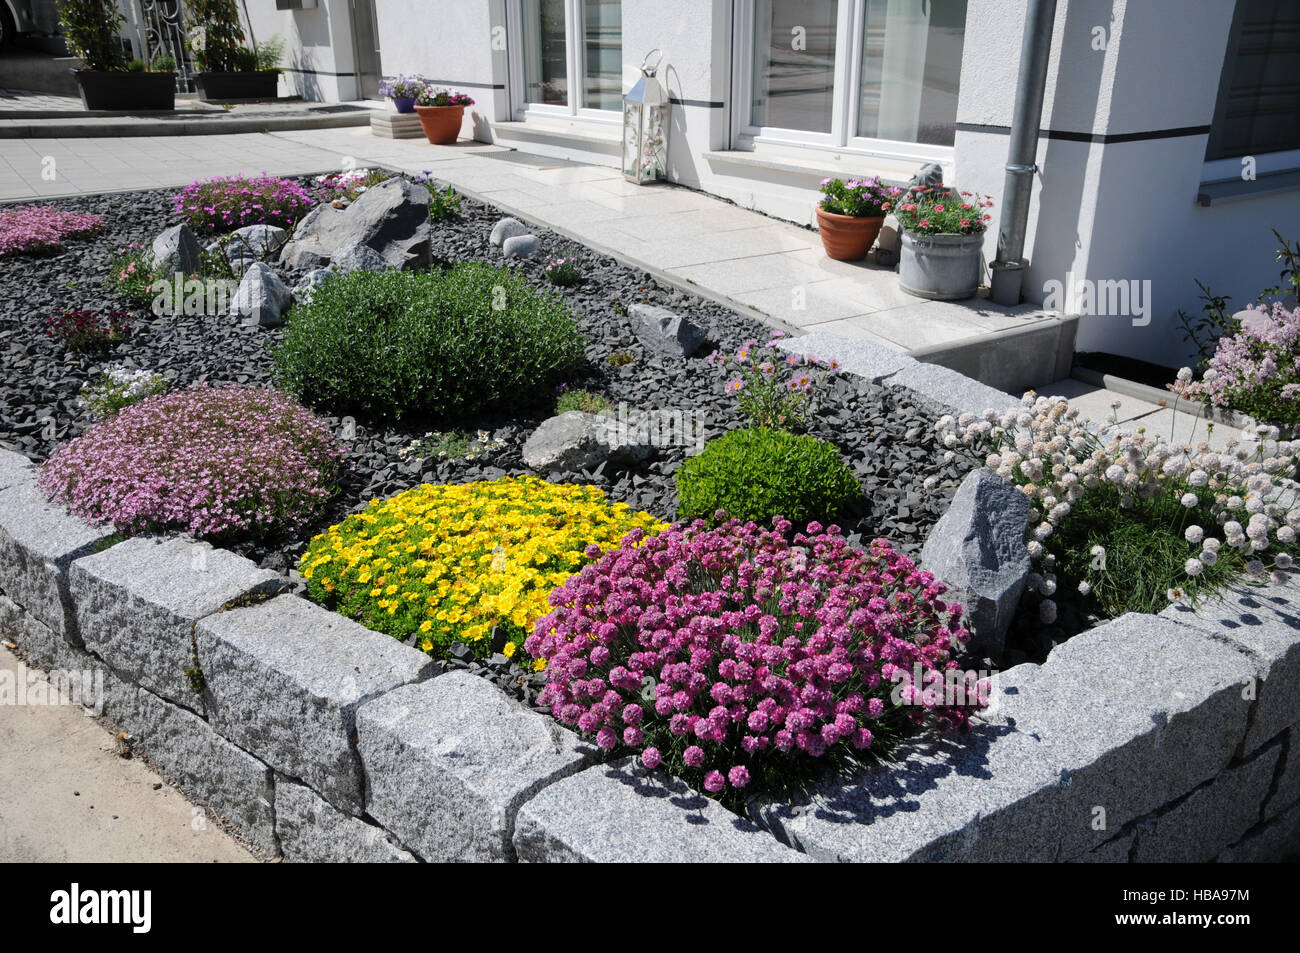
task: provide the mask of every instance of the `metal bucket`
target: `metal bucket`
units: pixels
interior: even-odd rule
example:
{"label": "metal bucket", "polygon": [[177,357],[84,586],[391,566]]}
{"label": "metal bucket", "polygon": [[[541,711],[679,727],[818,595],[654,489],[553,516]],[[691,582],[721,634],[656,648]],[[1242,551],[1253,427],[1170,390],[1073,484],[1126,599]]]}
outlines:
{"label": "metal bucket", "polygon": [[900,287],[909,294],[923,298],[939,300],[958,300],[972,297],[978,289],[982,275],[981,258],[984,234],[959,235],[951,234],[915,235],[905,230],[902,232],[899,268]]}

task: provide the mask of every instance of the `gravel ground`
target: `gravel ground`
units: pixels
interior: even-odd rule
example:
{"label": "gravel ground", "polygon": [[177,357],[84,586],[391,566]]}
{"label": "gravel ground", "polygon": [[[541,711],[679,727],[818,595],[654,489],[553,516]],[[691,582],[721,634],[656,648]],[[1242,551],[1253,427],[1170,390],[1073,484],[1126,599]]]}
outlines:
{"label": "gravel ground", "polygon": [[[43,461],[56,446],[94,423],[76,404],[80,388],[114,363],[157,371],[179,388],[201,382],[273,385],[272,351],[282,332],[245,326],[229,317],[157,317],[146,309],[134,308],[107,287],[110,254],[128,242],[145,243],[178,220],[172,211],[172,189],[53,200],[55,207],[106,215],[106,228],[94,238],[70,241],[58,254],[5,258],[0,300],[0,445]],[[646,354],[632,333],[626,307],[638,301],[667,306],[706,328],[713,345],[732,350],[749,338],[767,339],[769,328],[717,304],[659,284],[650,274],[626,267],[549,232],[541,235],[542,253],[532,260],[503,260],[487,237],[501,212],[465,198],[460,216],[435,224],[433,254],[436,263],[479,260],[522,270],[534,284],[566,296],[578,318],[590,366],[567,385],[602,392],[617,406],[693,413],[706,440],[744,423],[724,390],[725,372],[705,362],[709,344],[692,360]],[[810,432],[836,444],[864,488],[862,503],[839,520],[851,537],[885,536],[904,552],[916,555],[929,529],[945,509],[968,464],[944,464],[931,425],[935,415],[907,390],[840,376],[824,389]],[[522,443],[553,410],[551,406],[518,406],[513,414],[444,423],[405,421],[399,426],[357,424],[349,439],[342,491],[302,537],[231,546],[268,568],[289,573],[310,537],[375,498],[383,498],[423,482],[461,482],[527,473],[521,458]],[[567,476],[603,486],[611,498],[671,519],[677,506],[673,475],[686,456],[686,447],[667,447],[636,468]],[[44,334],[44,318],[74,308],[132,310],[132,336],[108,354],[95,357],[67,353]],[[505,447],[471,462],[400,457],[399,450],[431,429],[490,430]],[[546,255],[580,257],[583,279],[574,287],[557,289],[541,276]],[[637,360],[616,368],[607,359],[617,351],[630,351]],[[342,439],[351,429],[344,420],[326,415]],[[934,474],[944,489],[927,493],[921,483]],[[297,275],[281,273],[291,285]]]}

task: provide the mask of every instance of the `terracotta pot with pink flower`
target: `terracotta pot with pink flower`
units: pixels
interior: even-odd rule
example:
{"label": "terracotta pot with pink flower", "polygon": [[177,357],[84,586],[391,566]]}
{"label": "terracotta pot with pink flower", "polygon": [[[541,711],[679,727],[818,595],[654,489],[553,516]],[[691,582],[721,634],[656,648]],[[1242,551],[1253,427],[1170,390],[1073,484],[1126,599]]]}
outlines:
{"label": "terracotta pot with pink flower", "polygon": [[903,189],[884,185],[875,177],[867,179],[852,179],[826,178],[821,183],[822,198],[817,207],[818,230],[828,257],[838,260],[859,260],[864,258],[878,235],[886,215]]}
{"label": "terracotta pot with pink flower", "polygon": [[445,89],[426,87],[420,93],[416,101],[415,110],[419,116],[422,128],[429,142],[435,144],[452,144],[456,142],[462,125],[464,109],[475,102],[470,96]]}

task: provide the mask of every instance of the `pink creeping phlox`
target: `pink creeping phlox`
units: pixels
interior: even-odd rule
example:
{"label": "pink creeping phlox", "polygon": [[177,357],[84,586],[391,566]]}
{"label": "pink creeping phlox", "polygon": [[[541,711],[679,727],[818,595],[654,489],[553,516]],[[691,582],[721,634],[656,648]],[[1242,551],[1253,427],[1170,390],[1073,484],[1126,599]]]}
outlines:
{"label": "pink creeping phlox", "polygon": [[194,182],[184,188],[174,199],[175,212],[183,217],[196,231],[213,232],[228,232],[247,225],[260,224],[288,227],[304,216],[317,202],[317,196],[297,183],[263,174],[259,177],[229,176]]}
{"label": "pink creeping phlox", "polygon": [[[637,531],[550,594],[551,613],[539,620],[524,647],[531,656],[546,660],[547,683],[539,698],[559,720],[595,737],[605,750],[631,749],[649,769],[663,764],[714,793],[745,788],[783,761],[860,756],[880,734],[929,718],[960,731],[968,728],[970,709],[909,689],[916,673],[956,668],[954,656],[970,635],[959,624],[961,606],[940,601],[947,587],[878,538],[867,551],[847,545],[838,527],[813,524],[788,542],[789,521],[777,520],[773,531],[733,519],[709,531],[703,521],[675,526],[651,538]],[[917,704],[896,707],[890,696],[898,682]]]}

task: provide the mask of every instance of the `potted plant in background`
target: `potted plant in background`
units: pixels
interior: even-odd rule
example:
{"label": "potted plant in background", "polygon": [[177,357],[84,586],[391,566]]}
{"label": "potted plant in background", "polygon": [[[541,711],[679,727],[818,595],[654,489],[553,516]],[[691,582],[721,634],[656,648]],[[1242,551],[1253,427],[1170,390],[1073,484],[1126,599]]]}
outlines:
{"label": "potted plant in background", "polygon": [[464,107],[474,105],[474,100],[465,94],[453,92],[447,89],[426,86],[420,91],[415,108],[428,141],[434,144],[450,144],[457,140],[463,120]]}
{"label": "potted plant in background", "polygon": [[941,186],[913,188],[897,207],[896,214],[902,230],[899,269],[900,287],[909,294],[935,300],[957,300],[972,297],[979,287],[981,275],[981,254],[984,237],[991,215],[985,211],[994,205],[989,198],[964,191],[959,193]]}
{"label": "potted plant in background", "polygon": [[412,76],[400,75],[394,79],[384,79],[379,86],[380,95],[392,99],[396,112],[406,114],[414,113],[417,99],[428,84],[424,77],[417,75]]}
{"label": "potted plant in background", "polygon": [[[58,0],[57,6],[61,25],[69,50],[82,61],[82,67],[73,71],[85,109],[126,111],[143,110],[172,110],[175,104],[175,75],[169,69],[147,69],[142,60],[136,70],[129,67],[118,35],[125,21],[115,0]],[[163,65],[161,58],[156,65]]]}
{"label": "potted plant in background", "polygon": [[828,257],[839,260],[859,260],[864,257],[879,233],[886,214],[903,189],[882,185],[877,177],[863,180],[831,178],[824,179],[820,185],[823,196],[817,207],[818,230]]}
{"label": "potted plant in background", "polygon": [[280,71],[278,64],[282,55],[284,43],[278,36],[251,47],[247,46],[234,0],[191,0],[185,5],[192,24],[187,34],[187,42],[198,71],[193,78],[200,100],[210,102],[247,101],[276,98]]}

